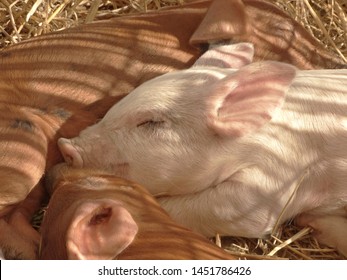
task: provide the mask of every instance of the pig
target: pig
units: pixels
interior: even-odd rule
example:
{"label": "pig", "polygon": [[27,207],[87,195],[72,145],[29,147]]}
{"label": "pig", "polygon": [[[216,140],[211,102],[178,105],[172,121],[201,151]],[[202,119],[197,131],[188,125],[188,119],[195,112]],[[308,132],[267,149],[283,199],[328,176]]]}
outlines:
{"label": "pig", "polygon": [[[347,192],[346,185],[347,150],[345,142],[347,135],[347,69],[333,70],[300,70],[289,64],[274,61],[252,62],[253,48],[248,42],[234,45],[216,45],[199,58],[191,68],[166,74],[142,84],[110,109],[101,121],[83,130],[78,137],[58,140],[58,145],[67,162],[77,168],[85,167],[102,168],[116,175],[142,184],[158,199],[163,208],[178,222],[206,236],[212,236],[216,234],[258,238],[270,234],[276,225],[303,213],[317,217],[329,215],[339,218],[329,220],[333,227],[317,222],[317,229],[328,231],[343,228],[345,233],[346,223],[338,222],[346,219]],[[334,244],[347,244],[345,238]],[[307,223],[314,225],[314,219],[306,219]]]}
{"label": "pig", "polygon": [[40,259],[181,259],[236,259],[203,236],[186,229],[174,222],[144,187],[98,170],[78,169],[72,169],[63,164],[59,164],[52,169],[46,179],[46,185],[52,196],[47,207],[41,228],[42,237]]}
{"label": "pig", "polygon": [[[330,54],[292,19],[272,5],[261,1],[251,0],[240,1],[222,0],[198,2],[146,14],[126,16],[92,23],[34,38],[9,47],[0,51],[0,139],[0,174],[2,185],[0,189],[0,218],[11,215],[32,190],[35,186],[40,187],[39,181],[47,170],[63,160],[56,144],[58,137],[70,138],[77,136],[81,130],[93,124],[105,114],[110,107],[140,84],[152,78],[171,71],[190,67],[203,52],[211,41],[230,40],[236,41],[243,40],[252,42],[256,45],[255,60],[270,58],[293,63],[300,68],[342,68],[344,62]],[[18,222],[27,220],[6,218],[3,222]],[[0,246],[12,239],[0,237]],[[28,224],[16,228],[30,228]],[[17,246],[15,242],[7,247]]]}

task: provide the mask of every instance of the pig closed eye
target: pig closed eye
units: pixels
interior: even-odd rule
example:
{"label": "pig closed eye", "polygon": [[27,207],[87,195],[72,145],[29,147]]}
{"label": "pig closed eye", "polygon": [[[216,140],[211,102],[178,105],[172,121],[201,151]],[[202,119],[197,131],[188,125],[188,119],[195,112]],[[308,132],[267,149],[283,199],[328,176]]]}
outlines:
{"label": "pig closed eye", "polygon": [[150,127],[154,128],[156,126],[162,125],[166,122],[162,121],[161,121],[148,120],[144,121],[138,124],[137,127]]}

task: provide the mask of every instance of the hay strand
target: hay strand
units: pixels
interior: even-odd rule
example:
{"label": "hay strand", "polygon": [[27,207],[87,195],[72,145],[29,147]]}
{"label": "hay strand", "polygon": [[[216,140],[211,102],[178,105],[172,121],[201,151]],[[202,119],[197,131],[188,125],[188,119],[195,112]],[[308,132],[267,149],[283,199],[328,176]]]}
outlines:
{"label": "hay strand", "polygon": [[292,0],[288,1],[272,0],[267,0],[273,3],[286,12],[305,27],[312,35],[314,37],[334,53],[341,57],[343,60],[347,62],[347,2],[344,0]]}
{"label": "hay strand", "polygon": [[[268,256],[273,256],[280,250],[285,247],[290,248],[288,245],[301,238],[311,232],[312,232],[312,229],[308,227],[306,227],[294,235],[290,238],[283,242],[279,239],[273,236],[273,237],[275,240],[280,242],[281,244],[275,247],[271,252],[266,255]],[[298,252],[297,250],[294,251]],[[293,249],[292,247],[291,249]]]}
{"label": "hay strand", "polygon": [[[300,177],[298,181],[293,182],[294,186],[295,186],[293,191],[288,200],[284,206],[276,222],[272,231],[272,235],[276,235],[276,234],[278,231],[279,226],[285,213],[289,206],[289,205],[293,200],[296,194],[298,189],[309,172],[309,169],[306,169],[302,176]],[[288,188],[291,189],[291,188],[292,187]]]}
{"label": "hay strand", "polygon": [[[313,18],[326,39],[330,44],[343,60],[347,63],[347,59],[342,53],[336,45],[334,41],[330,36],[328,31],[326,29],[321,19],[314,10],[308,1],[309,0],[303,0]],[[332,20],[332,18],[330,18],[330,23]],[[331,27],[331,24],[330,25]]]}

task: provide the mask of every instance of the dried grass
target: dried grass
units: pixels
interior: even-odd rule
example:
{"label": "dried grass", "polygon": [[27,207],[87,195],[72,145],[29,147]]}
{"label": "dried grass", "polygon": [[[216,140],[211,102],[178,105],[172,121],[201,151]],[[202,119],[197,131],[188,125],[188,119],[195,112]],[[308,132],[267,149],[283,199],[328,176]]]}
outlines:
{"label": "dried grass", "polygon": [[289,1],[267,0],[275,4],[299,22],[316,38],[320,41],[330,50],[338,55],[347,62],[347,0],[291,0]]}
{"label": "dried grass", "polygon": [[155,10],[165,6],[179,5],[184,0],[14,0],[0,0],[0,48],[10,44],[16,43],[31,37],[54,31],[60,30],[97,20],[111,15],[115,16],[125,14]]}
{"label": "dried grass", "polygon": [[[166,6],[180,5],[185,0],[47,0],[0,0],[0,49],[4,47],[42,34],[75,26],[111,16],[154,10]],[[227,237],[220,238],[216,237],[216,242],[226,250],[238,255],[242,259],[344,259],[336,251],[319,245],[315,239],[310,235],[310,229],[299,229],[290,223],[279,227],[277,235],[264,239],[254,239]],[[303,25],[311,34],[325,45],[332,52],[336,53],[347,62],[347,0],[294,0],[290,1],[268,0],[281,8]],[[42,218],[42,212],[35,217],[34,223],[38,228]]]}
{"label": "dried grass", "polygon": [[345,259],[340,254],[333,249],[320,245],[311,234],[311,228],[298,229],[294,224],[287,224],[281,226],[277,236],[272,235],[267,238],[261,239],[226,237],[222,238],[222,247],[232,254],[236,255],[241,259],[260,259],[279,260],[283,259],[298,260],[330,260]]}

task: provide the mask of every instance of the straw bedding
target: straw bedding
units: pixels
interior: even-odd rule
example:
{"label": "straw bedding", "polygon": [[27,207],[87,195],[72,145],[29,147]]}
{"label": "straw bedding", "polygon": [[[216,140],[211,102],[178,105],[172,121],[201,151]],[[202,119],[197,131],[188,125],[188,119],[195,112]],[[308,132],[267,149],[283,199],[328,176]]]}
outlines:
{"label": "straw bedding", "polygon": [[[112,16],[154,10],[167,6],[181,5],[185,0],[47,0],[0,0],[0,48],[46,33],[67,28]],[[336,251],[318,244],[316,240],[311,236],[309,228],[301,229],[297,228],[291,223],[278,227],[277,233],[266,239],[254,239],[227,237],[220,238],[216,235],[215,242],[226,250],[238,255],[243,259],[344,259]],[[347,0],[268,0],[289,14],[304,26],[311,34],[325,45],[332,52],[338,55],[347,62]],[[42,213],[36,216],[32,224],[40,224]]]}

